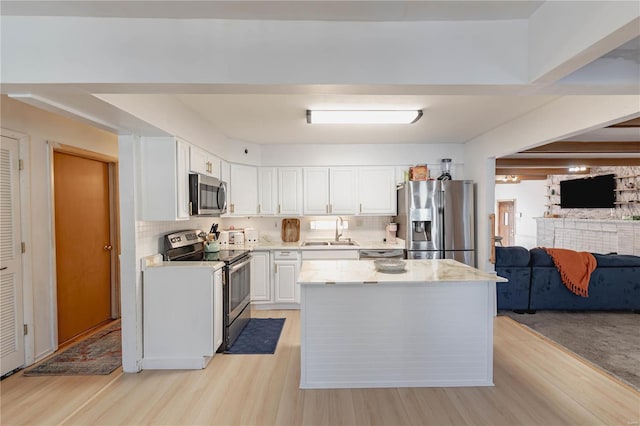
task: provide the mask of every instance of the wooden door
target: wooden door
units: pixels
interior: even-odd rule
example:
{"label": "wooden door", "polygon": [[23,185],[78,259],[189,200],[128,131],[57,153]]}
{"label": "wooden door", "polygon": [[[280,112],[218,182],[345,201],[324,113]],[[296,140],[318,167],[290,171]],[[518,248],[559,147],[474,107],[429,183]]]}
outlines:
{"label": "wooden door", "polygon": [[109,172],[107,163],[59,152],[54,152],[54,187],[57,291],[58,333],[58,343],[62,343],[78,335],[111,318],[111,260],[109,186]]}
{"label": "wooden door", "polygon": [[514,222],[514,201],[498,201],[498,235],[502,237],[502,244],[505,246],[510,246],[514,244],[515,223]]}
{"label": "wooden door", "polygon": [[19,155],[19,146],[17,140],[2,136],[0,151],[0,319],[0,376],[5,374],[24,364],[25,360],[25,343],[23,327],[23,292],[22,273],[20,196],[18,159]]}

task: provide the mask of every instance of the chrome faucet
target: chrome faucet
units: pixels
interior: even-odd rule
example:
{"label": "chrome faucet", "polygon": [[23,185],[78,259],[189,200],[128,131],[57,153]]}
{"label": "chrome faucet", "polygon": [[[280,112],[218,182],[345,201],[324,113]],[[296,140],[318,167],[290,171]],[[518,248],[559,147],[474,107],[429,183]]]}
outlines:
{"label": "chrome faucet", "polygon": [[[337,220],[336,218],[336,223],[335,240],[336,242],[340,241],[340,237],[342,236],[343,230],[343,218],[340,216],[338,216]],[[340,228],[340,231],[338,231],[338,228]]]}

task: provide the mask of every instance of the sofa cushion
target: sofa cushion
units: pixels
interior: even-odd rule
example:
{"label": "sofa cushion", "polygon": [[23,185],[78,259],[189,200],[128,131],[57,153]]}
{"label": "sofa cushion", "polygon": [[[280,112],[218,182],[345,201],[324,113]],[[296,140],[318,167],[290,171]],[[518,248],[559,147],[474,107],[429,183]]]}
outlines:
{"label": "sofa cushion", "polygon": [[508,247],[496,247],[496,267],[517,266],[529,266],[530,256],[529,250],[523,247],[515,246]]}
{"label": "sofa cushion", "polygon": [[544,266],[545,267],[556,267],[552,259],[546,251],[542,248],[534,248],[530,250],[531,258],[531,263],[532,267]]}
{"label": "sofa cushion", "polygon": [[601,254],[597,254],[595,253],[593,254],[596,259],[598,268],[603,267],[640,267],[640,256],[629,255]]}

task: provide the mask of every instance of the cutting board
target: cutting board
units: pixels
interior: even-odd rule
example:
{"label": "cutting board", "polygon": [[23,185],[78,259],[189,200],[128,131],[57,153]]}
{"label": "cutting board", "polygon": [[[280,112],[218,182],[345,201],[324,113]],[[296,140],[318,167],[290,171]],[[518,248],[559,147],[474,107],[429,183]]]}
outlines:
{"label": "cutting board", "polygon": [[295,242],[299,241],[300,235],[300,220],[296,218],[282,218],[281,237],[283,242]]}

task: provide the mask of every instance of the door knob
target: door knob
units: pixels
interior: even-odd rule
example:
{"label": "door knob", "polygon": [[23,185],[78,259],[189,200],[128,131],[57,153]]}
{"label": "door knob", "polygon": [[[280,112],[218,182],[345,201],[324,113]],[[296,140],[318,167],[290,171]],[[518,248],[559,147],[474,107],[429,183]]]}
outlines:
{"label": "door knob", "polygon": [[107,251],[111,251],[112,250],[112,246],[110,245],[106,245],[102,248]]}

